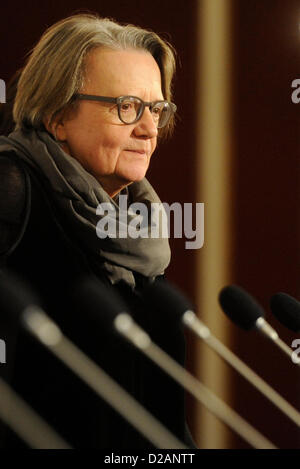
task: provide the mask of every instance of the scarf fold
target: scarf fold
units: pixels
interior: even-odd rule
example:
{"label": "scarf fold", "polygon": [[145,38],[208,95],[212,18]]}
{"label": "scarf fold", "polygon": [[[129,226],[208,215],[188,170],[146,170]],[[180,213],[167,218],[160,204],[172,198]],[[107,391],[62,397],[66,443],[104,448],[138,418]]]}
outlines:
{"label": "scarf fold", "polygon": [[46,190],[51,191],[51,197],[59,211],[81,245],[98,260],[113,284],[123,280],[131,286],[135,286],[134,271],[152,280],[157,276],[163,274],[170,261],[170,250],[166,227],[167,221],[166,217],[157,213],[166,213],[158,196],[146,178],[139,182],[132,183],[114,199],[110,197],[95,178],[83,168],[77,160],[64,152],[57,142],[45,131],[39,131],[32,129],[27,132],[20,130],[15,131],[7,137],[0,137],[0,152],[13,150],[19,157],[43,174],[47,182]]}

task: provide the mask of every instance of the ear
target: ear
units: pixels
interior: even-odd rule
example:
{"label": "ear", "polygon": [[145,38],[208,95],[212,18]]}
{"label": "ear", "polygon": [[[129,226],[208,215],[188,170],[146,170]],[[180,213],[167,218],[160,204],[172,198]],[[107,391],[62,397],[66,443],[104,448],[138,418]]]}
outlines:
{"label": "ear", "polygon": [[63,113],[60,113],[51,119],[47,116],[43,120],[44,125],[47,130],[54,138],[57,142],[65,142],[66,140],[66,134],[64,124]]}

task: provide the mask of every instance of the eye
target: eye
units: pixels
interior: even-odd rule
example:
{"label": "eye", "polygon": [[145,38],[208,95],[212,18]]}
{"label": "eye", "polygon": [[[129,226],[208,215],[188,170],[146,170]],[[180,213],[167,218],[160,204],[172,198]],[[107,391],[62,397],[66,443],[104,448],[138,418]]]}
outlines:
{"label": "eye", "polygon": [[152,114],[159,116],[161,114],[162,110],[162,108],[158,106],[156,106],[152,108]]}
{"label": "eye", "polygon": [[127,101],[126,102],[122,102],[121,105],[121,111],[124,112],[129,112],[135,109],[134,103]]}

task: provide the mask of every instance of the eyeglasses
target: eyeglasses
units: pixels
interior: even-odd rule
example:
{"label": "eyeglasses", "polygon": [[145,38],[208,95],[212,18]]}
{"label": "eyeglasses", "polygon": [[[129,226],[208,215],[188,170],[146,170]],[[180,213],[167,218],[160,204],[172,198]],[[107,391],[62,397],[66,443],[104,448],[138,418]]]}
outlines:
{"label": "eyeglasses", "polygon": [[145,102],[140,98],[133,96],[123,96],[115,98],[83,94],[76,94],[74,97],[81,100],[87,100],[112,103],[117,104],[119,119],[125,124],[132,124],[138,121],[142,117],[145,107],[149,107],[151,113],[154,121],[158,128],[161,128],[167,125],[177,108],[175,104],[171,102],[163,100],[161,101]]}

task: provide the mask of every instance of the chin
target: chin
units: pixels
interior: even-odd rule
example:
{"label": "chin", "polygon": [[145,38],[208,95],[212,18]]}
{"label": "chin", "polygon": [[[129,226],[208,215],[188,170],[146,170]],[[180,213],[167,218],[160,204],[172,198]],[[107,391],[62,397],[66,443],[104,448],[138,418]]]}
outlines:
{"label": "chin", "polygon": [[131,179],[132,184],[134,182],[138,182],[140,181],[145,177],[146,173],[144,172],[143,174],[139,175],[135,176],[137,177],[131,178]]}
{"label": "chin", "polygon": [[142,180],[145,177],[147,170],[146,171],[144,167],[143,170],[140,169],[132,171],[129,171],[120,175],[124,180],[128,181],[128,183],[138,182]]}

